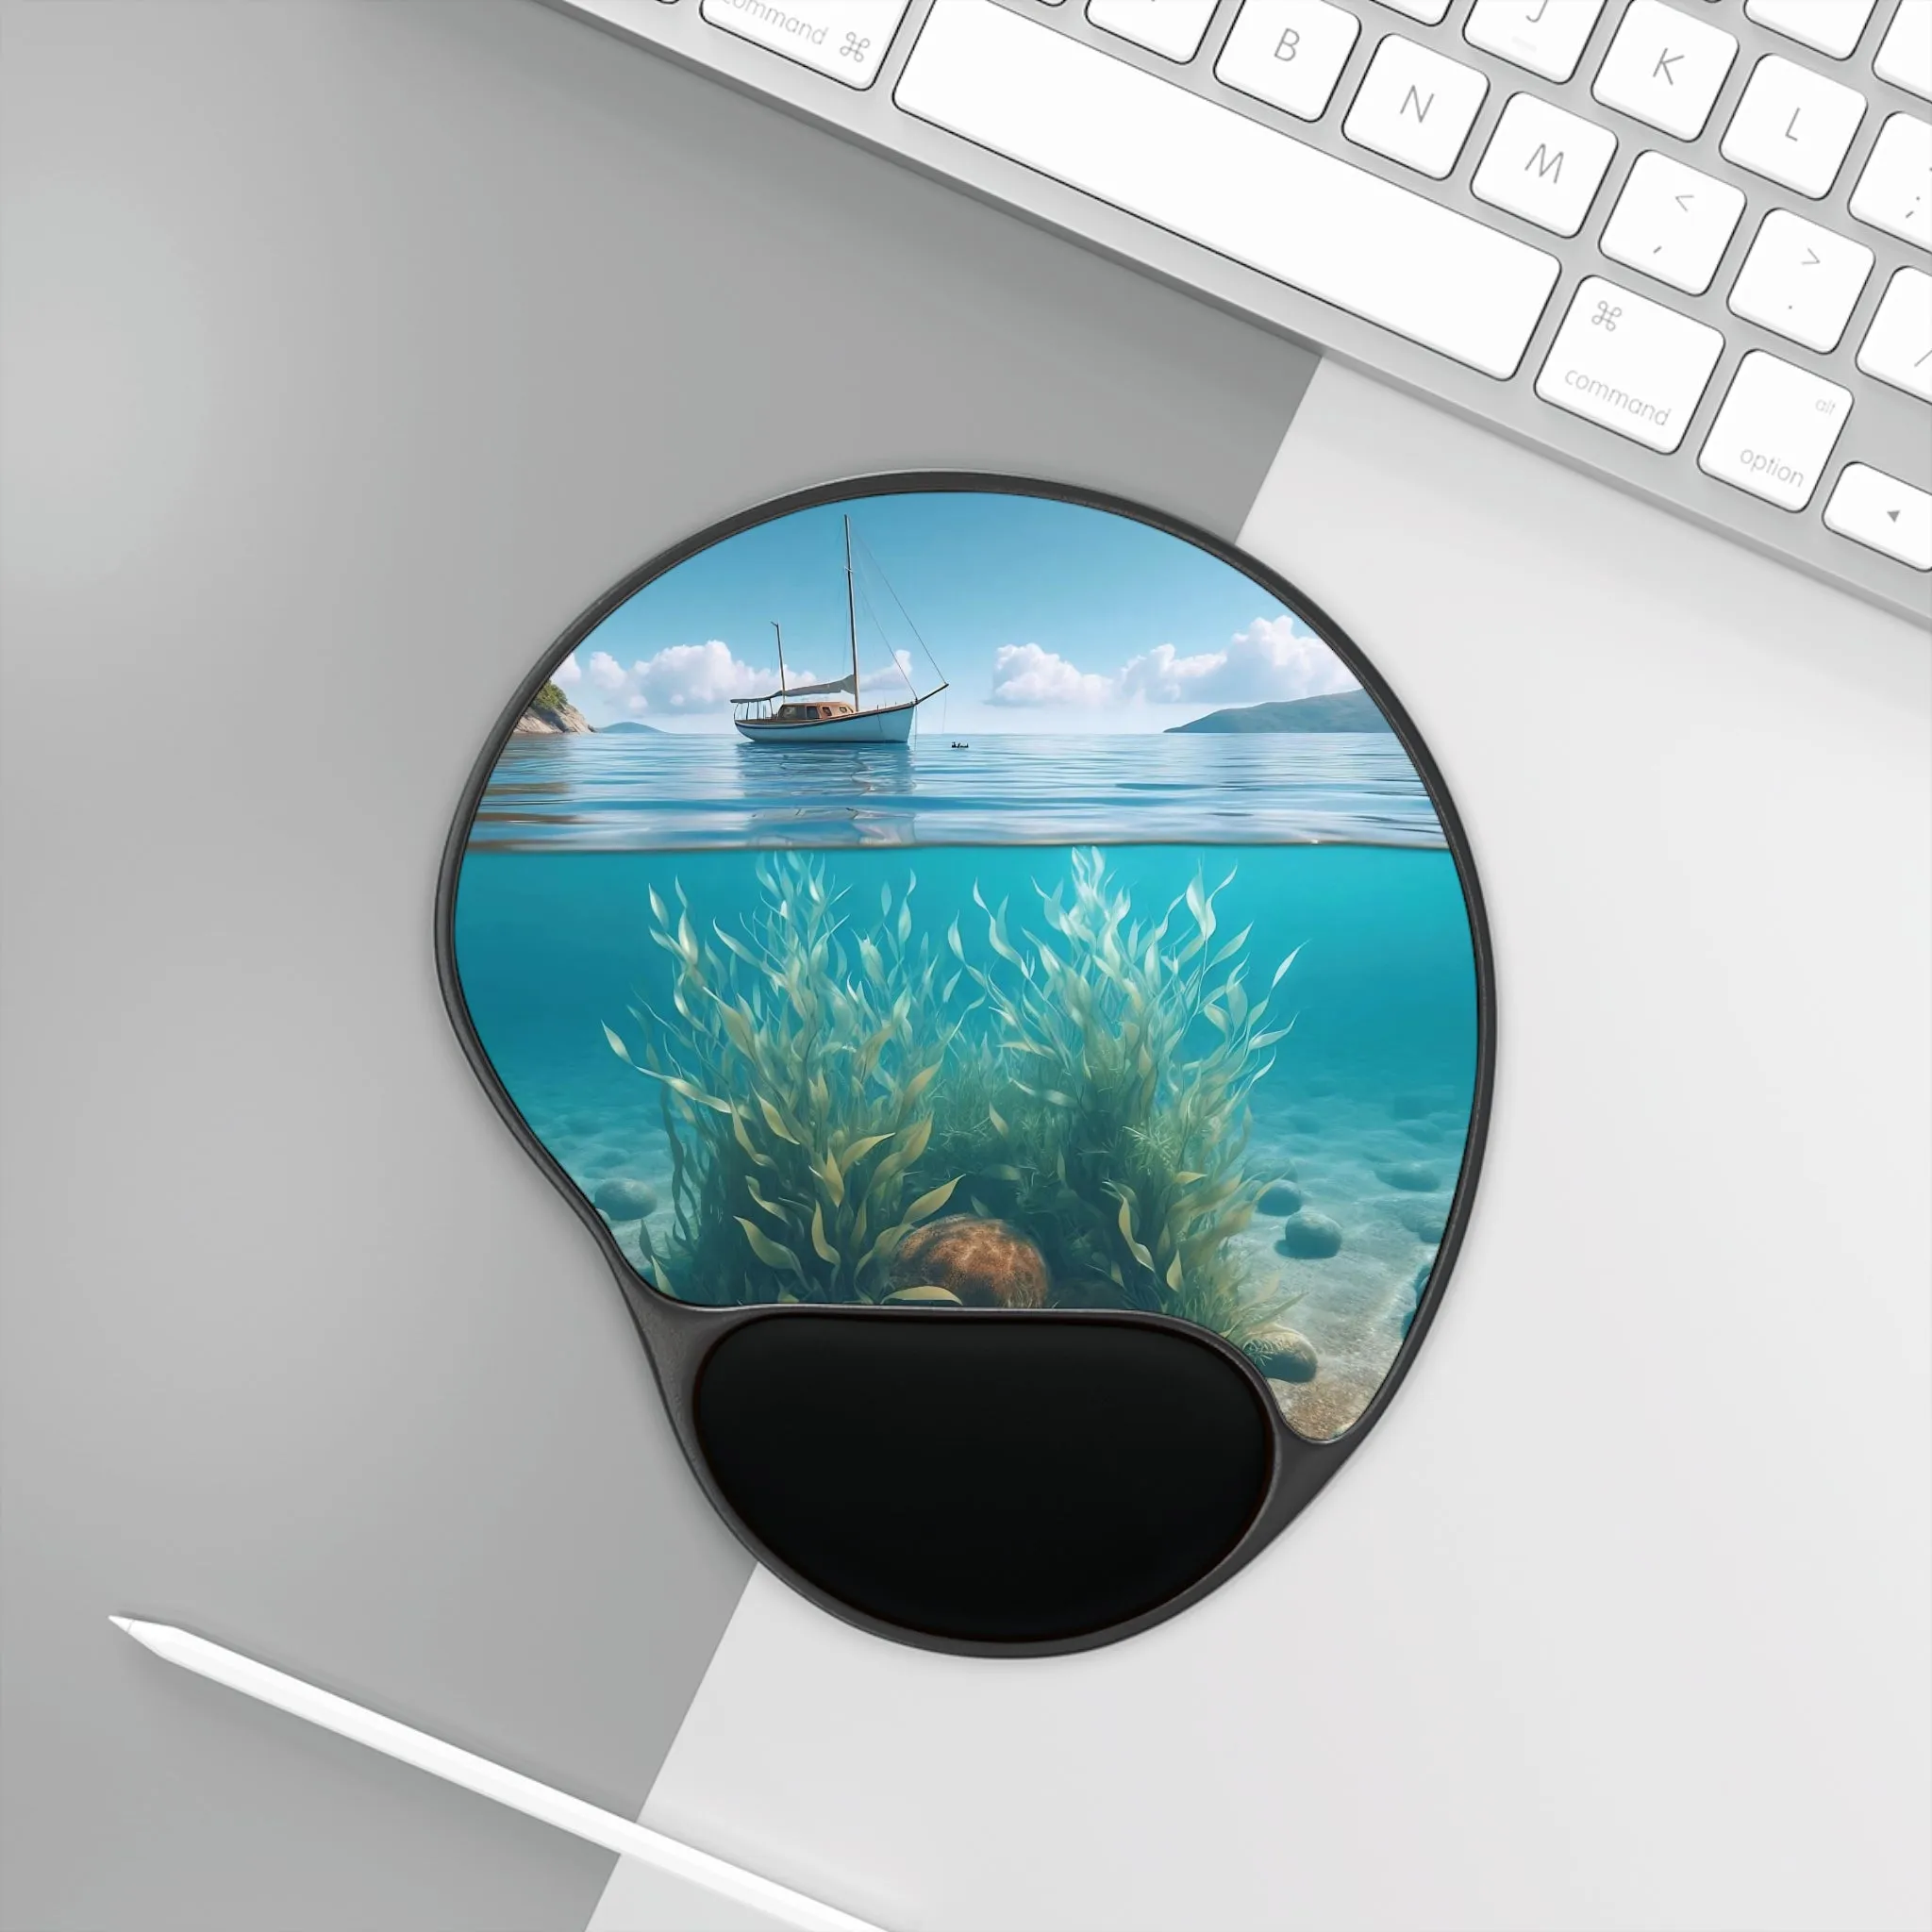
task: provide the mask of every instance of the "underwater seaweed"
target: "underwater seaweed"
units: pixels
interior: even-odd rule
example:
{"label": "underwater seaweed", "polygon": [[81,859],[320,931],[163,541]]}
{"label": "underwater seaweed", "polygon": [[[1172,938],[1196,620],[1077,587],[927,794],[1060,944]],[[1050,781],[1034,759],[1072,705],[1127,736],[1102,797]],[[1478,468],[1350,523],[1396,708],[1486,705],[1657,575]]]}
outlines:
{"label": "underwater seaweed", "polygon": [[909,1232],[945,1211],[1005,1223],[1038,1246],[1051,1279],[1049,1305],[1155,1310],[1209,1328],[1258,1357],[1291,1297],[1252,1279],[1239,1243],[1269,1177],[1246,1170],[1251,1094],[1290,1027],[1262,1024],[1291,953],[1258,1000],[1246,991],[1248,928],[1219,943],[1218,895],[1198,874],[1155,921],[1139,919],[1096,850],[1074,853],[1071,879],[1040,893],[1042,932],[1008,933],[1006,904],[988,908],[985,955],[951,922],[941,952],[915,926],[912,874],[896,901],[889,885],[861,932],[814,856],[776,855],[758,865],[759,899],[734,932],[697,933],[681,884],[673,908],[651,890],[652,941],[673,958],[669,1013],[642,999],[629,1009],[644,1039],[641,1058],[607,1024],[611,1051],[657,1086],[672,1162],[672,1228],[665,1254],[638,1234],[648,1271],[667,1292],[708,1303],[790,1301],[948,1303],[958,1298],[940,1282],[895,1280],[893,1256]]}
{"label": "underwater seaweed", "polygon": [[675,910],[651,890],[652,940],[674,958],[670,1016],[641,1003],[629,1009],[645,1036],[641,1061],[608,1024],[604,1033],[617,1056],[657,1085],[673,1165],[671,1254],[659,1255],[640,1236],[648,1269],[666,1291],[705,1302],[889,1300],[889,1264],[905,1233],[946,1208],[956,1181],[929,1184],[922,1159],[934,1134],[935,1086],[958,1021],[944,1016],[960,974],[936,987],[940,959],[924,937],[913,945],[912,874],[897,901],[882,887],[879,915],[865,933],[850,928],[818,858],[782,854],[758,865],[761,897],[735,935],[714,922],[708,941],[694,929],[681,884]]}
{"label": "underwater seaweed", "polygon": [[985,1109],[941,1143],[947,1159],[970,1170],[996,1207],[1040,1242],[1054,1274],[1056,1303],[1141,1307],[1196,1323],[1241,1346],[1253,1344],[1293,1298],[1256,1290],[1231,1240],[1249,1224],[1267,1178],[1245,1171],[1252,1090],[1273,1066],[1272,1050],[1292,1026],[1263,1027],[1270,998],[1296,957],[1284,958],[1258,1001],[1245,989],[1247,927],[1216,946],[1218,897],[1235,874],[1209,890],[1198,874],[1153,923],[1135,918],[1130,894],[1113,886],[1098,850],[1074,853],[1071,887],[1040,891],[1041,919],[1053,937],[1008,931],[1006,903],[990,908],[974,887],[994,963],[980,968],[968,959],[956,920],[947,941],[998,1022],[998,1034],[949,1078],[949,1095]]}

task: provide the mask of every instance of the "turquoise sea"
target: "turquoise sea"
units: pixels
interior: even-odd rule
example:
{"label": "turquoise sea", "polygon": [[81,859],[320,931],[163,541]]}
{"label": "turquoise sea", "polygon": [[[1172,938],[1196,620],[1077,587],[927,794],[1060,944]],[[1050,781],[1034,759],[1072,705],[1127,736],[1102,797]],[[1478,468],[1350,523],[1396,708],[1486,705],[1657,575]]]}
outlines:
{"label": "turquoise sea", "polygon": [[[1421,784],[1392,736],[975,737],[967,751],[932,739],[907,751],[776,752],[712,738],[625,734],[511,740],[488,789],[460,873],[454,939],[462,991],[480,1041],[528,1124],[587,1196],[635,1181],[652,1205],[641,1223],[611,1216],[623,1246],[643,1272],[675,1245],[673,1161],[660,1085],[612,1051],[609,1027],[639,1063],[658,1045],[678,1065],[679,931],[705,944],[712,981],[741,970],[721,935],[740,938],[771,887],[774,851],[808,854],[855,986],[864,979],[862,941],[885,948],[880,995],[933,959],[932,1009],[957,1029],[933,1085],[941,1094],[970,1054],[995,1055],[1003,1033],[973,974],[1018,987],[993,936],[1028,961],[1038,941],[1065,972],[1081,968],[1048,908],[1075,903],[1077,854],[1101,846],[1105,894],[1150,927],[1168,908],[1170,951],[1192,929],[1189,888],[1212,898],[1213,935],[1186,967],[1158,964],[1155,981],[1176,988],[1215,956],[1214,985],[1241,967],[1238,1007],[1269,996],[1267,1028],[1290,1030],[1252,1057],[1242,1171],[1340,1231],[1332,1255],[1283,1252],[1285,1218],[1264,1211],[1231,1236],[1231,1255],[1258,1297],[1298,1297],[1284,1317],[1314,1347],[1314,1379],[1273,1384],[1291,1424],[1313,1437],[1335,1434],[1361,1412],[1398,1347],[1439,1242],[1461,1162],[1477,1072],[1476,989],[1471,933],[1456,867]],[[1189,1031],[1190,1052],[1209,1051],[1228,1004],[1208,999]],[[989,1104],[1002,1120],[1015,1108],[1000,1089]]]}

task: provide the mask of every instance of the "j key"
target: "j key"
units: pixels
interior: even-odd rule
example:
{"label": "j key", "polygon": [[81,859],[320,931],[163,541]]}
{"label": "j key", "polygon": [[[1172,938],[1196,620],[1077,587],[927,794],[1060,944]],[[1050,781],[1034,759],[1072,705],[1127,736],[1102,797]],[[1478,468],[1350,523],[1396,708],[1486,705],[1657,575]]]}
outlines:
{"label": "j key", "polygon": [[1602,8],[1603,0],[1477,0],[1463,31],[1466,41],[1555,82],[1571,78]]}

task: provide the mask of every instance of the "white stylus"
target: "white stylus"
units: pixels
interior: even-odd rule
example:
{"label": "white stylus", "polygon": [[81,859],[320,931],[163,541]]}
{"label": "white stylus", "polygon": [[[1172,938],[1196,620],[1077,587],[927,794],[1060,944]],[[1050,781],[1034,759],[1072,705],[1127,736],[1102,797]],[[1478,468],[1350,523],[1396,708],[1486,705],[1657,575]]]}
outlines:
{"label": "white stylus", "polygon": [[356,1704],[175,1626],[112,1616],[108,1621],[162,1658],[555,1826],[753,1908],[802,1932],[882,1932],[874,1924]]}

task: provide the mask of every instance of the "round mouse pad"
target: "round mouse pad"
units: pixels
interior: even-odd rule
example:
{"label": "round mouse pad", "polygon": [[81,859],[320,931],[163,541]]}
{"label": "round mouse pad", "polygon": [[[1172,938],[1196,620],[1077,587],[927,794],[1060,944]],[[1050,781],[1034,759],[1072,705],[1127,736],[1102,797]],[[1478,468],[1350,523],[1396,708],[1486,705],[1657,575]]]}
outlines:
{"label": "round mouse pad", "polygon": [[1338,627],[1271,571],[1208,535],[1127,503],[1021,479],[921,475],[854,481],[763,506],[644,565],[568,628],[509,703],[462,800],[442,876],[438,941],[456,1026],[499,1108],[604,1243],[699,1482],[754,1552],[824,1606],[884,1635],[998,1654],[1081,1647],[1172,1615],[1250,1558],[1325,1482],[1393,1391],[1441,1296],[1480,1160],[1493,1034],[1487,940],[1470,856],[1438,773],[1391,691]]}

